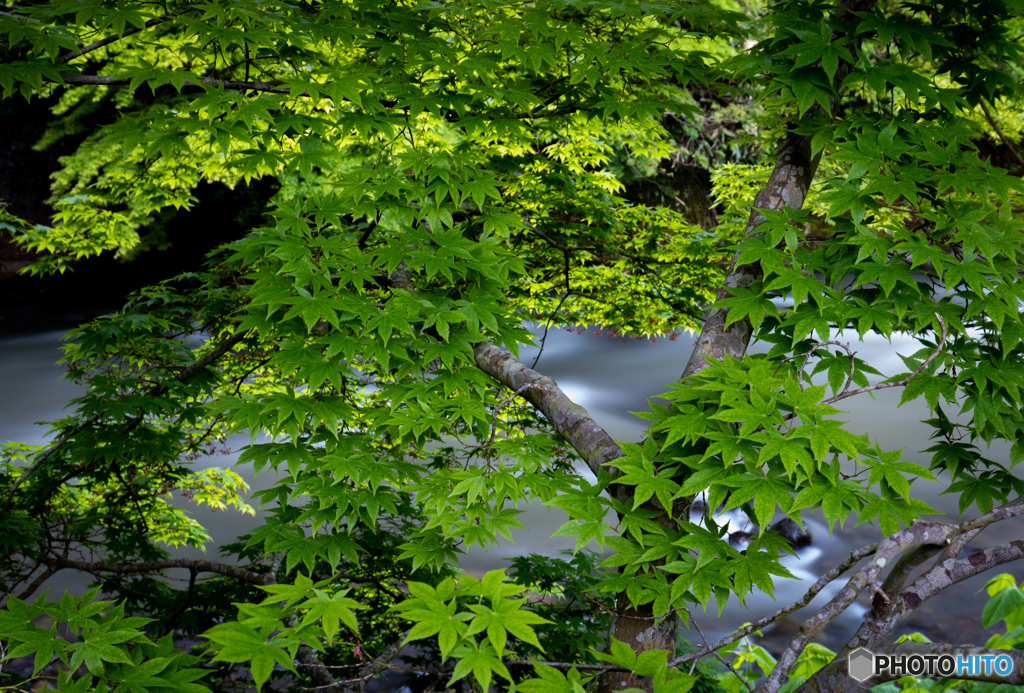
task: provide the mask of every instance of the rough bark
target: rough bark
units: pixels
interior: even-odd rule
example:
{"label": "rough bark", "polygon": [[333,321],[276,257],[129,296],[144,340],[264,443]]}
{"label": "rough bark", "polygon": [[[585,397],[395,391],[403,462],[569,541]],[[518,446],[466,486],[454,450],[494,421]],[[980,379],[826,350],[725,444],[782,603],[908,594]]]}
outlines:
{"label": "rough bark", "polygon": [[[925,601],[954,584],[999,565],[1024,558],[1024,540],[1017,540],[973,554],[965,559],[948,559],[940,561],[906,589],[890,600],[891,608],[880,614],[871,612],[853,637],[830,664],[825,667],[798,689],[796,693],[845,693],[849,691],[861,691],[868,687],[851,678],[847,670],[847,655],[856,648],[863,647],[873,652],[882,651],[885,643],[891,638],[896,628],[917,608]],[[941,654],[945,652],[940,649],[927,649],[928,653]]]}
{"label": "rough bark", "polygon": [[[876,652],[889,640],[900,623],[925,601],[953,585],[999,565],[1024,558],[1024,540],[1016,540],[975,553],[964,559],[955,558],[965,545],[988,525],[1024,514],[1024,497],[1018,497],[992,511],[955,527],[933,523],[916,523],[880,543],[876,559],[859,573],[863,573],[874,564],[888,541],[886,563],[892,563],[893,556],[899,556],[872,603],[872,608],[856,633],[838,654],[834,660],[798,689],[798,693],[863,690],[863,685],[848,676],[846,664],[848,654],[860,646]],[[909,587],[897,593],[914,569],[933,556],[937,547],[944,547],[934,564]],[[902,540],[893,545],[891,539],[916,534],[917,540]],[[842,611],[833,609],[829,621]],[[831,608],[831,604],[820,610],[819,615]],[[932,533],[922,534],[924,528]],[[873,577],[877,583],[877,571]]]}
{"label": "rough bark", "polygon": [[[766,220],[761,210],[799,209],[804,202],[819,161],[818,157],[812,155],[810,136],[790,134],[784,140],[768,183],[758,194],[746,226],[747,237],[756,235],[756,228]],[[722,360],[726,355],[739,359],[745,354],[752,335],[751,322],[745,318],[726,326],[729,308],[718,308],[710,311],[683,373],[683,380],[708,367],[708,359]],[[763,273],[760,263],[737,265],[738,252],[716,297],[716,302],[729,298],[735,289],[747,289],[761,281]]]}
{"label": "rough bark", "polygon": [[777,665],[759,689],[759,693],[775,693],[786,680],[799,655],[810,641],[850,606],[866,587],[885,597],[881,591],[880,580],[883,569],[897,561],[900,556],[913,549],[923,546],[947,546],[959,533],[959,528],[944,524],[918,522],[888,537],[881,542],[868,564],[855,573],[841,591],[814,615],[802,625],[796,637],[792,640],[779,658]]}
{"label": "rough bark", "polygon": [[[765,220],[761,209],[780,210],[787,207],[797,209],[803,204],[818,164],[818,158],[811,154],[811,137],[791,133],[784,139],[769,181],[757,196],[746,227],[747,236],[754,235],[758,226]],[[745,354],[752,335],[751,323],[745,318],[726,326],[729,308],[711,310],[697,340],[683,374],[684,380],[708,367],[708,358],[720,360],[726,355],[739,359]],[[674,654],[678,628],[678,617],[673,615],[656,624],[649,604],[636,609],[628,608],[628,598],[623,594],[618,597],[616,613],[612,617],[610,636],[629,644],[638,653],[653,649],[666,649],[670,657]],[[733,290],[749,288],[761,280],[763,273],[759,264],[737,265],[736,255],[716,299],[721,300],[731,296]],[[633,688],[646,692],[653,690],[653,678],[624,677],[621,673],[607,673],[601,677],[600,693],[608,693]]]}

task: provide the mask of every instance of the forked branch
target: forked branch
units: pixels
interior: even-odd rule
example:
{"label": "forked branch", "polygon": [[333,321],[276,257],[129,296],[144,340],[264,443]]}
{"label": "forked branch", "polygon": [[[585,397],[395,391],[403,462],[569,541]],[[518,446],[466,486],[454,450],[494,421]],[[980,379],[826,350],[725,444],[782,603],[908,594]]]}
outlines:
{"label": "forked branch", "polygon": [[[873,578],[877,584],[878,571],[898,557],[909,554],[908,559],[896,560],[883,588],[892,590],[885,599],[877,599],[858,631],[831,663],[818,672],[799,689],[797,693],[817,693],[862,690],[863,686],[851,678],[846,671],[846,656],[860,646],[876,652],[889,640],[898,625],[925,601],[953,585],[997,566],[1024,558],[1024,540],[1015,540],[974,554],[964,559],[954,557],[964,545],[965,537],[973,537],[990,524],[1024,514],[1024,499],[1016,498],[990,512],[957,526],[918,522],[883,541],[876,556],[851,579],[851,584],[808,622],[787,649],[770,679],[774,687],[761,687],[765,693],[776,692],[795,661],[794,657],[820,629],[811,632],[819,620],[831,621],[848,606]],[[941,547],[942,551],[937,562],[905,590],[895,593],[914,567],[935,553],[927,547]],[[912,541],[898,541],[899,546],[888,543],[902,536]],[[849,594],[847,590],[853,586],[857,594]]]}

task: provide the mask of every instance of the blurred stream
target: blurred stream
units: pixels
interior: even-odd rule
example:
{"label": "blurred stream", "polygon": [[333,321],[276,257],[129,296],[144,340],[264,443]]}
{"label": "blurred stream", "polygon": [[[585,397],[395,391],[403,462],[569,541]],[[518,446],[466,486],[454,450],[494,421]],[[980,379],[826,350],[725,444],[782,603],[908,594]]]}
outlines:
{"label": "blurred stream", "polygon": [[[648,399],[666,390],[662,385],[680,376],[692,346],[692,338],[684,335],[675,341],[622,340],[605,336],[551,330],[536,369],[553,377],[572,399],[580,404],[617,440],[640,441],[647,423],[628,412],[646,410]],[[46,429],[35,422],[59,418],[67,402],[82,390],[62,378],[62,368],[56,365],[64,330],[57,330],[0,338],[0,382],[4,387],[0,405],[0,441],[42,442]],[[696,618],[708,639],[722,636],[744,623],[771,613],[801,597],[817,576],[844,560],[853,549],[880,539],[880,531],[869,526],[853,527],[854,519],[830,537],[820,513],[804,518],[814,544],[784,561],[797,579],[777,579],[774,598],[759,592],[749,595],[744,609],[733,598],[719,619],[714,605]],[[897,409],[901,389],[894,388],[841,401],[853,433],[867,433],[885,449],[903,449],[903,459],[928,466],[929,455],[918,452],[927,447],[930,428],[918,422],[928,414],[923,403],[911,403]],[[933,639],[982,644],[987,636],[979,622],[986,595],[976,595],[997,572],[1010,572],[1021,578],[1022,566],[1012,564],[964,582],[921,606],[901,632],[920,630]],[[533,552],[555,556],[574,545],[571,539],[550,536],[567,519],[563,513],[534,504],[519,518],[531,529],[515,531],[516,544],[506,543],[485,551],[475,546],[461,562],[465,570],[475,573],[506,566],[508,558]],[[895,336],[891,342],[873,336],[860,343],[854,333],[838,339],[851,342],[858,356],[888,375],[906,370],[896,353],[911,354],[919,348],[915,339]],[[233,512],[214,513],[200,507],[194,511],[214,539],[208,554],[192,549],[176,551],[179,556],[214,557],[215,548],[256,525],[259,520]],[[947,521],[957,520],[957,498],[939,495],[946,483],[914,481],[914,495],[947,514]],[[968,552],[1024,536],[1021,517],[985,530]],[[865,607],[857,607],[827,629],[823,643],[835,649],[851,635]],[[197,465],[230,467],[248,438],[242,435],[227,443],[236,453],[198,460]],[[82,591],[89,579],[65,571],[51,581],[51,589]],[[841,578],[794,618],[798,621],[807,617],[846,583]],[[256,490],[272,483],[269,474],[254,479],[249,471],[239,469]],[[993,459],[1006,460],[1008,447],[993,448],[986,454]],[[538,349],[524,348],[521,359],[530,365]],[[794,620],[780,626],[780,635],[793,627]],[[971,508],[966,516],[975,517],[978,510]]]}

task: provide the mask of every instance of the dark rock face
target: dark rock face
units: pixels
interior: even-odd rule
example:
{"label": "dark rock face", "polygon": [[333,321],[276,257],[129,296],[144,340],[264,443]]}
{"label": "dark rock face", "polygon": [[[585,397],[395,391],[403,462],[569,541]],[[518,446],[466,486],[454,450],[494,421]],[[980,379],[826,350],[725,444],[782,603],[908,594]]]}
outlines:
{"label": "dark rock face", "polygon": [[803,548],[811,545],[812,541],[812,537],[810,533],[804,532],[796,522],[789,518],[783,518],[770,526],[770,529],[776,532],[790,543],[793,548]]}

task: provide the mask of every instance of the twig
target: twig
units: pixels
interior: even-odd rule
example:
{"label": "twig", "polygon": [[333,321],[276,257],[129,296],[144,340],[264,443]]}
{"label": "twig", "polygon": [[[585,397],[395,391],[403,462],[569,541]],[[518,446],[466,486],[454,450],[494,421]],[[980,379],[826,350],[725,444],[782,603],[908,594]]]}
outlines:
{"label": "twig", "polygon": [[554,318],[557,313],[561,308],[565,301],[572,295],[568,290],[563,298],[559,302],[549,315],[548,319],[545,323],[544,332],[541,339],[541,344],[537,354],[530,368],[535,369],[543,352],[546,345],[546,339]]}
{"label": "twig", "polygon": [[61,569],[50,566],[46,566],[48,567],[28,585],[21,593],[18,598],[24,601],[30,598],[33,593],[48,579]]}
{"label": "twig", "polygon": [[832,404],[843,399],[866,392],[888,388],[904,386],[908,384],[911,380],[925,369],[943,350],[946,340],[948,332],[946,324],[937,313],[935,315],[941,326],[941,335],[937,346],[935,350],[920,366],[904,379],[895,382],[883,383],[867,386],[848,392],[843,392],[831,398],[822,401],[822,405]]}
{"label": "twig", "polygon": [[[701,628],[696,620],[692,620],[693,625],[702,639],[706,647],[708,647],[708,641]],[[713,650],[711,654],[720,662],[724,665],[727,671],[731,670],[729,665],[717,650]],[[751,685],[744,677],[741,677],[737,672],[736,676],[744,685],[750,693],[754,693],[753,687]],[[694,667],[696,664],[696,659],[694,662]],[[693,667],[691,667],[691,674],[693,670]]]}
{"label": "twig", "polygon": [[510,660],[503,663],[509,666],[530,666],[538,664],[558,669],[568,669],[575,668],[580,670],[604,672],[611,671],[620,671],[624,672],[629,670],[623,667],[616,665],[598,665],[563,662],[536,661],[530,660]]}
{"label": "twig", "polygon": [[492,422],[491,433],[488,441],[485,447],[489,448],[493,445],[496,437],[497,427],[497,416],[499,411],[504,407],[526,391],[532,389],[536,389],[543,392],[547,389],[542,385],[534,383],[527,383],[517,389],[514,393],[497,404],[494,408],[492,416]]}
{"label": "twig", "polygon": [[851,552],[850,557],[840,564],[820,577],[802,598],[770,615],[756,621],[736,631],[732,634],[702,649],[681,656],[670,661],[668,666],[673,666],[703,657],[752,633],[801,608],[807,604],[830,583],[836,579],[865,557],[872,554],[878,549],[879,541]]}

